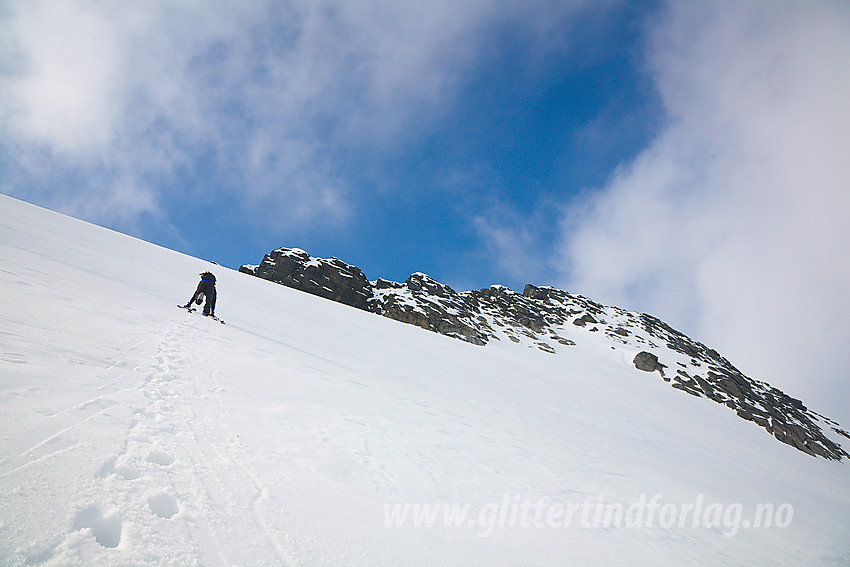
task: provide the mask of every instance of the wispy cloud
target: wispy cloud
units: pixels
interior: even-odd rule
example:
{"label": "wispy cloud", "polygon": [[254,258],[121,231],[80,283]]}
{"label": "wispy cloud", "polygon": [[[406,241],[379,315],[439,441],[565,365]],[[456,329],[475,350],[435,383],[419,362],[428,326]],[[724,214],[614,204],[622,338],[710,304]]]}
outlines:
{"label": "wispy cloud", "polygon": [[[351,191],[337,164],[359,146],[403,143],[403,135],[429,121],[453,95],[463,72],[476,59],[480,38],[496,23],[518,17],[544,41],[555,35],[542,16],[544,3],[565,13],[582,4],[545,1],[533,3],[492,1],[403,3],[379,0],[353,3],[300,0],[285,2],[118,2],[38,0],[6,2],[0,24],[2,120],[2,145],[11,165],[2,189],[92,214],[97,221],[133,214],[167,215],[165,203],[177,193],[217,193],[242,202],[246,209],[292,224],[345,218],[351,212]],[[140,198],[133,203],[121,196],[129,185]],[[77,176],[74,186],[62,181],[70,170]]]}
{"label": "wispy cloud", "polygon": [[846,406],[850,308],[850,258],[849,249],[850,173],[850,65],[850,6],[837,2],[672,3],[648,31],[652,41],[647,60],[668,116],[667,126],[635,160],[618,171],[603,190],[593,194],[564,220],[565,284],[602,300],[658,314],[715,346],[749,373],[820,403],[819,409],[850,422]]}
{"label": "wispy cloud", "polygon": [[[500,273],[511,280],[529,283],[546,284],[550,283],[545,278],[551,271],[547,255],[548,247],[541,246],[542,236],[546,231],[549,214],[542,214],[541,209],[529,214],[520,214],[512,207],[503,203],[496,202],[473,217],[472,222],[481,243],[482,253],[495,262]],[[507,282],[491,282],[504,284]]]}

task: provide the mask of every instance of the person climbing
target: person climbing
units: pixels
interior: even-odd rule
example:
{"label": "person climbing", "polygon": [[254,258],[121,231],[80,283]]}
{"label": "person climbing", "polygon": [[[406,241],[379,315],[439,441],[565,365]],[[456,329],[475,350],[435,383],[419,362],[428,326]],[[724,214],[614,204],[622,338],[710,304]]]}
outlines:
{"label": "person climbing", "polygon": [[215,316],[216,291],[215,284],[216,278],[211,272],[205,272],[200,274],[201,279],[194,294],[188,303],[182,307],[189,309],[195,301],[199,304],[205,295],[206,300],[203,309],[203,315],[208,316]]}

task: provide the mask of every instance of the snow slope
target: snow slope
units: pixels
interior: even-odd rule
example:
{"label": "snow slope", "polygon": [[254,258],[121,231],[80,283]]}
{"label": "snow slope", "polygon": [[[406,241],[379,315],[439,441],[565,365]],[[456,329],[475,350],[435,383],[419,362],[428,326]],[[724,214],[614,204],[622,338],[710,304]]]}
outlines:
{"label": "snow slope", "polygon": [[[848,464],[812,458],[782,443],[722,406],[675,391],[656,376],[633,369],[634,351],[586,336],[556,356],[506,343],[478,347],[245,275],[0,195],[0,565],[771,565],[850,565],[850,470]],[[174,308],[189,299],[201,271],[209,269],[218,276],[218,313],[226,325]]]}

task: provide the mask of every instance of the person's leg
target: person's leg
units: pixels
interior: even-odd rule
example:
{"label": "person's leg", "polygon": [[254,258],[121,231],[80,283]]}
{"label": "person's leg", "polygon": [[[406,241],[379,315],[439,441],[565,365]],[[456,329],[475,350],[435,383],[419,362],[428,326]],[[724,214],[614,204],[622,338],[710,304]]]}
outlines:
{"label": "person's leg", "polygon": [[214,315],[216,299],[216,292],[214,286],[210,286],[210,288],[206,292],[206,302],[204,306],[204,315]]}

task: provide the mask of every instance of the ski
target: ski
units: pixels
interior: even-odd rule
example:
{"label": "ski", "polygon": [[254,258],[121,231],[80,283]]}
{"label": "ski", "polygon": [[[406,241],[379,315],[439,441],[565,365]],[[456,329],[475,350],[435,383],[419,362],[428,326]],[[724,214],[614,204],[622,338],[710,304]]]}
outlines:
{"label": "ski", "polygon": [[[192,307],[187,307],[183,305],[178,304],[177,307],[183,309],[184,309],[190,313],[196,312],[198,308]],[[225,324],[225,321],[221,319],[214,315],[205,315],[205,316],[215,320],[222,324]]]}

